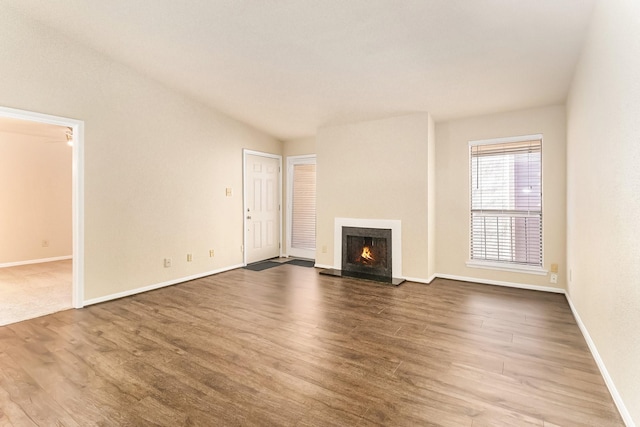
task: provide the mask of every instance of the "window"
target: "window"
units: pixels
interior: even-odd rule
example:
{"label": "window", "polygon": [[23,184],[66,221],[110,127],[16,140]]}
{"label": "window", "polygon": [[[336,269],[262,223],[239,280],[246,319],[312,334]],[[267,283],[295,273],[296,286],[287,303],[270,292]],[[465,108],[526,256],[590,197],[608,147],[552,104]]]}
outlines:
{"label": "window", "polygon": [[471,205],[470,250],[471,266],[493,265],[522,270],[542,270],[542,170],[541,165],[542,135],[533,136],[495,140],[470,142]]}

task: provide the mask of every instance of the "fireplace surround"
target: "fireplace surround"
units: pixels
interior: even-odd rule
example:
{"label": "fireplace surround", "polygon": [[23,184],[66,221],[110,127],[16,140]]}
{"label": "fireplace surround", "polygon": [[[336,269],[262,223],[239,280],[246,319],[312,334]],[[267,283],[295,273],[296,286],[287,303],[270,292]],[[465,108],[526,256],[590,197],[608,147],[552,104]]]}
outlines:
{"label": "fireplace surround", "polygon": [[390,280],[392,277],[392,254],[391,233],[390,229],[355,227],[342,227],[342,256],[341,269],[346,276],[348,273],[357,277],[361,275],[373,276]]}
{"label": "fireplace surround", "polygon": [[320,274],[326,274],[336,276],[346,276],[378,281],[397,285],[405,281],[401,278],[402,270],[401,258],[402,254],[401,235],[401,222],[396,220],[357,219],[351,218],[336,218],[334,225],[334,269],[321,270]]}

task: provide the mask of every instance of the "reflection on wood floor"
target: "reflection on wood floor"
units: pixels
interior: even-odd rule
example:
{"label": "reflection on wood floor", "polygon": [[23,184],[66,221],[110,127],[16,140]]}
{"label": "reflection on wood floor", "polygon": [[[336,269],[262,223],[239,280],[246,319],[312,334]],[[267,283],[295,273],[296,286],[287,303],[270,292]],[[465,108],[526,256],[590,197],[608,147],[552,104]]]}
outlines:
{"label": "reflection on wood floor", "polygon": [[67,260],[0,268],[0,326],[72,308],[72,260]]}
{"label": "reflection on wood floor", "polygon": [[621,426],[623,425],[563,295],[436,279],[431,285],[407,282],[397,288],[367,281],[320,276],[314,268],[285,265],[260,272],[240,269],[135,296],[0,327],[0,424],[23,426],[151,425],[174,426],[190,425],[407,426]]}

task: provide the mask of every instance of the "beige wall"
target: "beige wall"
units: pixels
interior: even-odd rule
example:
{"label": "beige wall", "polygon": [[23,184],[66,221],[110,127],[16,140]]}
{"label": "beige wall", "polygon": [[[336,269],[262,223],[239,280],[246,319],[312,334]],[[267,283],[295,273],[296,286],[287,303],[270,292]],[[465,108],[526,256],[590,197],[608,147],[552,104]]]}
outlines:
{"label": "beige wall", "polygon": [[[20,134],[0,132],[0,182],[3,186],[0,190],[0,264],[37,260],[72,255],[71,204],[71,149],[65,142],[57,143],[47,143],[41,138]],[[48,247],[41,246],[44,239],[48,241]]]}
{"label": "beige wall", "polygon": [[316,137],[310,137],[308,138],[304,138],[292,140],[287,141],[283,142],[283,157],[296,156],[316,154]]}
{"label": "beige wall", "polygon": [[638,0],[600,1],[595,9],[588,38],[576,71],[567,107],[568,119],[568,254],[567,258],[572,277],[568,284],[568,292],[635,424],[640,425],[640,301],[640,195],[640,5]]}
{"label": "beige wall", "polygon": [[284,170],[282,175],[283,183],[282,189],[283,193],[282,197],[283,203],[283,222],[282,239],[284,251],[283,250],[284,255],[287,255],[286,251],[287,245],[287,230],[288,224],[287,220],[288,204],[288,182],[287,161],[287,157],[295,156],[310,155],[316,154],[316,137],[309,137],[286,141],[282,143],[283,164]]}
{"label": "beige wall", "polygon": [[[566,280],[565,246],[566,180],[565,169],[566,153],[565,106],[547,107],[436,123],[436,249],[436,273],[474,279],[479,279],[528,285],[557,287],[564,288]],[[560,264],[558,285],[550,285],[548,276],[471,268],[464,264],[469,258],[469,141],[534,134],[543,133],[543,246],[544,268],[549,269],[551,262]]]}
{"label": "beige wall", "polygon": [[[85,121],[85,299],[92,299],[194,275],[242,263],[242,148],[281,154],[281,143],[268,136],[185,97],[133,71],[7,10],[0,14],[0,105],[77,119]],[[164,257],[173,258],[173,268],[163,268]],[[225,197],[225,187],[233,187],[233,197]],[[186,263],[186,253],[193,253],[194,262]],[[215,249],[215,258],[208,258],[209,249]]]}
{"label": "beige wall", "polygon": [[339,217],[371,219],[394,219],[402,221],[402,255],[404,276],[425,280],[429,278],[428,261],[428,144],[430,119],[428,114],[421,113],[332,127],[319,128],[317,138],[317,264],[333,266],[334,228],[334,218]]}

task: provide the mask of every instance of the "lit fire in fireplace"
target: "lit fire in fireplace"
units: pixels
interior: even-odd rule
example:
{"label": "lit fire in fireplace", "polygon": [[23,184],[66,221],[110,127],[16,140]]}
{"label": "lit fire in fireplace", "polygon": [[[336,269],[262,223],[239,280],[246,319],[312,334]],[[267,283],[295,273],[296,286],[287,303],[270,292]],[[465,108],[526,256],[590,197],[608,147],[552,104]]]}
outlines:
{"label": "lit fire in fireplace", "polygon": [[368,261],[374,262],[375,260],[375,258],[374,258],[370,248],[368,246],[364,246],[361,254],[361,258]]}

